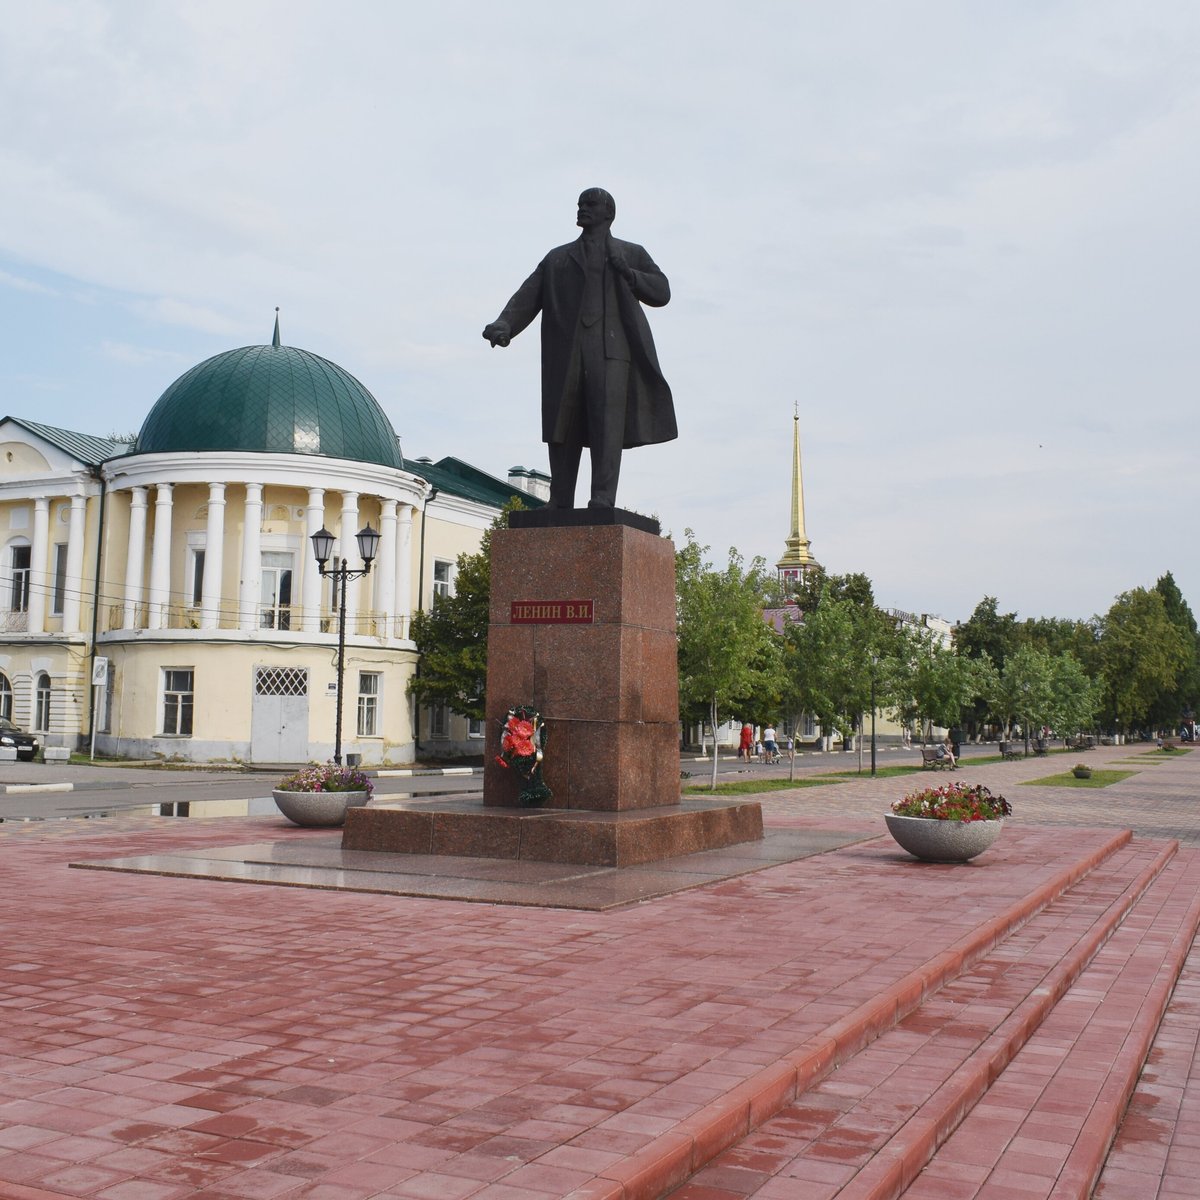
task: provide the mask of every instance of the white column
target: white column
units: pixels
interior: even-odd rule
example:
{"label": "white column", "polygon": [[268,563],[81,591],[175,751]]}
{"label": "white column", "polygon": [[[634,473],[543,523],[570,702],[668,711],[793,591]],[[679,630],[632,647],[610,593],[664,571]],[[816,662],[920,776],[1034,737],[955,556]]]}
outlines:
{"label": "white column", "polygon": [[239,629],[247,631],[259,628],[258,611],[261,583],[261,524],[263,488],[261,484],[247,483],[243,521],[241,574],[239,596]]}
{"label": "white column", "polygon": [[201,602],[201,628],[209,630],[218,628],[223,584],[224,515],[225,510],[224,483],[210,483],[207,513],[206,540]]}
{"label": "white column", "polygon": [[162,629],[168,626],[168,609],[170,594],[170,563],[172,532],[172,484],[157,484],[156,491],[154,526],[152,538],[148,629]]}
{"label": "white column", "polygon": [[324,526],[324,490],[319,488],[311,488],[308,493],[308,501],[306,513],[306,542],[301,551],[302,605],[302,615],[300,627],[305,632],[318,632],[321,609],[321,587],[322,581],[313,553],[311,537]]}
{"label": "white column", "polygon": [[147,508],[147,491],[145,487],[138,486],[131,489],[122,628],[128,630],[137,626],[137,607],[143,595],[143,581]]}
{"label": "white column", "polygon": [[414,509],[412,505],[405,504],[400,506],[398,517],[395,579],[396,610],[394,628],[396,637],[410,638],[410,624],[412,612],[412,532]]}
{"label": "white column", "polygon": [[81,495],[71,496],[66,563],[66,574],[63,607],[63,633],[74,633],[79,631],[80,625],[81,601],[84,583],[83,578],[85,516],[85,497]]}
{"label": "white column", "polygon": [[43,497],[35,500],[34,515],[31,544],[27,622],[27,631],[31,633],[44,633],[45,625],[46,599],[48,587],[48,574],[46,569],[49,537],[49,500]]}
{"label": "white column", "polygon": [[[359,493],[346,491],[342,493],[342,506],[340,523],[338,552],[343,561],[353,569],[361,568],[362,563],[359,557],[356,537],[359,527],[358,503]],[[349,580],[347,584],[345,617],[347,634],[358,633],[355,622],[358,609],[358,580]]]}
{"label": "white column", "polygon": [[381,506],[379,551],[375,566],[375,608],[379,611],[381,624],[380,631],[386,637],[394,636],[396,537],[396,500],[381,499]]}

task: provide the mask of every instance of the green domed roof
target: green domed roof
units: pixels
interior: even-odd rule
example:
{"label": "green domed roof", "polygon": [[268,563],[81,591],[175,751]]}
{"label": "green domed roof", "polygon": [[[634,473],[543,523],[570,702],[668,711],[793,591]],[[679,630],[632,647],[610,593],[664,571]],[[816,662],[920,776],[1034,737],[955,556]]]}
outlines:
{"label": "green domed roof", "polygon": [[276,345],[245,347],[221,353],[193,367],[168,387],[144,421],[133,453],[241,451],[320,455],[404,468],[394,430],[374,397],[357,379],[331,361],[298,348]]}

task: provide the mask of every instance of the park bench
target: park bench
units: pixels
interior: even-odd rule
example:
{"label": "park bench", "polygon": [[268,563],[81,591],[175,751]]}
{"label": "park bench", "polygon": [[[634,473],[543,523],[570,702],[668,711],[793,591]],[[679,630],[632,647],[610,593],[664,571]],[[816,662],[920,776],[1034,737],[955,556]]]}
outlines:
{"label": "park bench", "polygon": [[1091,735],[1080,735],[1078,736],[1066,739],[1066,744],[1068,749],[1077,750],[1089,750],[1095,746],[1095,738]]}
{"label": "park bench", "polygon": [[922,769],[928,768],[933,770],[946,769],[951,769],[951,761],[943,755],[939,756],[936,747],[922,747],[921,751],[922,759]]}
{"label": "park bench", "polygon": [[1014,743],[1001,741],[999,744],[999,748],[1002,758],[1006,760],[1015,760],[1022,759],[1024,755],[1022,750],[1018,749]]}

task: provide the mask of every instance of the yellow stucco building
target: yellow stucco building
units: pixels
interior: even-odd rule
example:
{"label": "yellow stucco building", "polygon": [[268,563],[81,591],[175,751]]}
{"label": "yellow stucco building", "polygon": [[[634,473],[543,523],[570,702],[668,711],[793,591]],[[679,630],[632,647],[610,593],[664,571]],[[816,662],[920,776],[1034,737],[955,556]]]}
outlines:
{"label": "yellow stucco building", "polygon": [[370,392],[344,369],[314,354],[281,344],[277,324],[273,343],[217,354],[179,377],[155,404],[132,445],[13,417],[0,419],[0,711],[51,746],[86,747],[94,733],[96,750],[122,756],[207,761],[289,762],[328,758],[334,743],[338,594],[315,560],[310,537],[323,528],[336,535],[334,555],[362,568],[356,535],[369,525],[380,537],[369,574],[347,584],[342,750],[370,763],[410,761],[417,754],[479,753],[483,731],[442,710],[425,710],[417,722],[406,688],[418,661],[409,628],[413,612],[453,589],[456,556],[477,549],[482,534],[511,494],[537,507],[549,482],[538,472],[516,467],[504,481],[456,459],[405,461],[391,424]]}

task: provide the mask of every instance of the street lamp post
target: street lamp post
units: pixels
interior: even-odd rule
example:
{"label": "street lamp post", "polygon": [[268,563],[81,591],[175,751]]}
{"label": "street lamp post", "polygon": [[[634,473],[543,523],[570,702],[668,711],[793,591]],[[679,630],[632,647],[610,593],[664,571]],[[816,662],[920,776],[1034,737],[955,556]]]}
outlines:
{"label": "street lamp post", "polygon": [[876,776],[877,765],[876,756],[876,699],[875,695],[876,677],[876,670],[878,663],[878,657],[873,655],[871,661],[870,690],[871,716],[871,776]]}
{"label": "street lamp post", "polygon": [[333,761],[340,766],[342,762],[342,700],[344,665],[346,592],[347,580],[368,576],[380,542],[380,534],[368,524],[356,535],[359,552],[364,564],[361,569],[350,569],[344,558],[335,559],[333,566],[328,566],[336,537],[323,527],[310,537],[320,575],[332,577],[338,602],[338,640],[336,686],[336,728]]}

